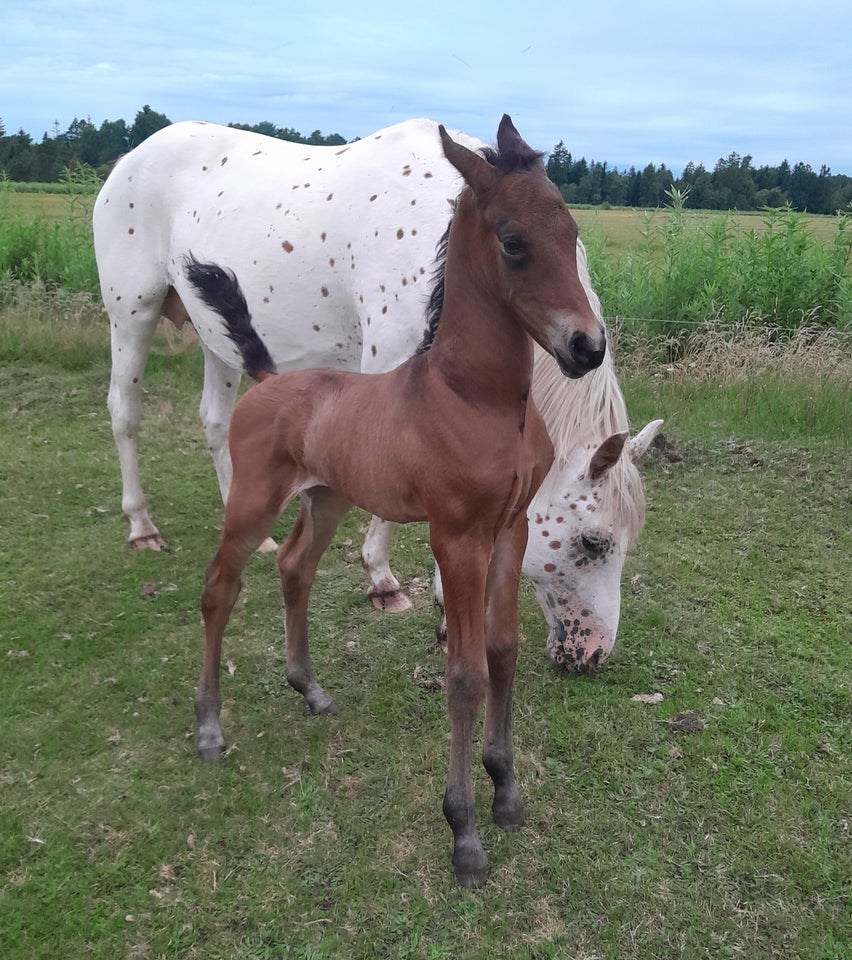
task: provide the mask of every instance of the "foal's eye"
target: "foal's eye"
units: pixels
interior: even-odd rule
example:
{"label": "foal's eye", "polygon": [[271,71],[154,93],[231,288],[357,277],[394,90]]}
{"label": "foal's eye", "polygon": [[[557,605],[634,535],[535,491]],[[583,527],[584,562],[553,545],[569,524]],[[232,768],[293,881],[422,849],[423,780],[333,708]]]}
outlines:
{"label": "foal's eye", "polygon": [[519,257],[524,251],[524,244],[520,237],[513,235],[509,235],[502,238],[502,246],[504,254],[508,257],[513,258]]}

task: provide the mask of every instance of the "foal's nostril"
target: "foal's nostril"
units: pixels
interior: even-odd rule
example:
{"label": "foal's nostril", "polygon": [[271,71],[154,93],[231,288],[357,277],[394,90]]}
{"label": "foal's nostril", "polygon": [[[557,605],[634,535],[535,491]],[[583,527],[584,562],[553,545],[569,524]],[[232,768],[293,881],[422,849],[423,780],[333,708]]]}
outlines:
{"label": "foal's nostril", "polygon": [[600,366],[604,359],[606,348],[606,341],[605,336],[601,335],[594,341],[588,335],[582,332],[574,332],[569,341],[569,349],[572,358],[577,367],[585,371],[589,371]]}

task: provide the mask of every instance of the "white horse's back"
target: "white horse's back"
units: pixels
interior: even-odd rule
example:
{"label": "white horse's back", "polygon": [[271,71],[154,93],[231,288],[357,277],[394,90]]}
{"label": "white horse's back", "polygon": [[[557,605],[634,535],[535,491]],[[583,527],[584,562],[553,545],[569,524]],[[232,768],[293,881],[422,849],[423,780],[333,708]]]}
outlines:
{"label": "white horse's back", "polygon": [[[182,274],[187,253],[226,264],[241,277],[258,331],[281,369],[320,365],[372,371],[392,368],[412,353],[423,330],[422,317],[435,249],[451,215],[451,203],[460,188],[460,177],[442,155],[435,122],[413,120],[384,129],[352,144],[336,147],[302,145],[208,123],[183,122],[158,132],[121,160],[98,197],[94,215],[95,247],[105,305],[118,322],[136,326],[157,322],[144,312],[160,308],[173,287],[206,346],[230,366],[239,368],[238,356],[220,327],[193,299]],[[166,302],[166,314],[175,313],[171,302]]]}

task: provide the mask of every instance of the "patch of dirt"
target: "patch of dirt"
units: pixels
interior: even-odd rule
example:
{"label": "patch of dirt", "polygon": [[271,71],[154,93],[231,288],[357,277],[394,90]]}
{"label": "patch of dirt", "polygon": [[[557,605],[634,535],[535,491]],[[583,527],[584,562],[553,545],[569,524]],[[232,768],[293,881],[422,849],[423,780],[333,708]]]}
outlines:
{"label": "patch of dirt", "polygon": [[693,711],[685,711],[674,715],[668,720],[668,725],[671,732],[678,733],[696,734],[701,732],[706,728],[706,724],[705,720]]}
{"label": "patch of dirt", "polygon": [[674,441],[669,440],[667,436],[659,432],[652,441],[651,448],[660,458],[665,460],[670,463],[682,462],[683,457]]}

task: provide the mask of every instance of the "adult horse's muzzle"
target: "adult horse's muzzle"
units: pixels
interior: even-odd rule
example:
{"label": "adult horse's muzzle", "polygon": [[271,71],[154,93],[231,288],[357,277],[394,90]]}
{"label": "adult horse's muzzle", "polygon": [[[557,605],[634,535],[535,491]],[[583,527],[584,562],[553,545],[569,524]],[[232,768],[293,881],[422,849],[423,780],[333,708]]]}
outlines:
{"label": "adult horse's muzzle", "polygon": [[553,348],[552,353],[564,375],[573,379],[579,378],[602,364],[606,350],[606,336],[602,329],[598,336],[593,339],[583,332],[574,332],[568,340],[567,348],[563,351]]}

